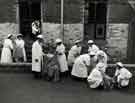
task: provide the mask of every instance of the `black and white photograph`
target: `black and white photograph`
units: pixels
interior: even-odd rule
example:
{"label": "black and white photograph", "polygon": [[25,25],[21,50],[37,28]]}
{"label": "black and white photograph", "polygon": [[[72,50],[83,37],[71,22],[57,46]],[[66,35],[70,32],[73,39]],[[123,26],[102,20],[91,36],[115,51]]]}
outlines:
{"label": "black and white photograph", "polygon": [[0,0],[0,103],[135,103],[135,0]]}

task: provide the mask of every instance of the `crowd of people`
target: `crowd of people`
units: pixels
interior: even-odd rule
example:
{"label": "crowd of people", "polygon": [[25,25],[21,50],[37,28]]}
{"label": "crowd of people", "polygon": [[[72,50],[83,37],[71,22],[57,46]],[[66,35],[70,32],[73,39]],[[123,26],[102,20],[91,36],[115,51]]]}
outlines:
{"label": "crowd of people", "polygon": [[[63,43],[61,39],[56,39],[53,45],[53,46],[44,47],[44,42],[43,35],[38,35],[36,41],[33,43],[32,48],[32,71],[35,78],[39,78],[43,77],[47,80],[56,82],[69,75],[73,78],[83,80],[85,80],[88,84],[90,88],[111,88],[115,87],[119,88],[128,87],[131,77],[132,79],[132,74],[129,70],[125,68],[122,62],[117,62],[115,67],[116,69],[115,73],[113,77],[110,77],[106,72],[106,70],[108,66],[107,62],[108,58],[107,54],[96,45],[93,40],[88,40],[87,44],[88,48],[87,53],[83,54],[80,52],[82,51],[81,40],[76,40],[71,48],[68,52],[68,56],[66,56],[65,51],[66,53],[66,48]],[[12,63],[13,59],[13,57],[16,62],[26,62],[25,42],[22,38],[22,34],[18,34],[16,39],[14,41],[13,39],[13,35],[9,34],[7,38],[4,42],[2,51],[1,56],[1,63]]]}

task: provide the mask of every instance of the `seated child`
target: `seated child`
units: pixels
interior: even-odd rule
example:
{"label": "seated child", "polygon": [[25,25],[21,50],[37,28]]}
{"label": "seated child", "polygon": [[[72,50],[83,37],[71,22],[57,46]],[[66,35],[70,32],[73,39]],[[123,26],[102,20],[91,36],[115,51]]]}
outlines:
{"label": "seated child", "polygon": [[116,65],[116,67],[115,76],[114,76],[117,87],[120,88],[124,87],[128,87],[129,83],[129,81],[132,77],[132,73],[124,67],[122,63],[121,62],[117,62]]}

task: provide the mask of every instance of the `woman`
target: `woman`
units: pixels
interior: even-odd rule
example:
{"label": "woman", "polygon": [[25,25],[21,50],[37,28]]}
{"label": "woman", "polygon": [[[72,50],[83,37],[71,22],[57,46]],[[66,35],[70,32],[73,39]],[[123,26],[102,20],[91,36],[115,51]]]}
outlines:
{"label": "woman", "polygon": [[64,74],[68,71],[68,67],[65,53],[65,48],[64,44],[63,44],[61,39],[56,39],[56,50],[59,66],[60,64],[60,71],[63,75]]}
{"label": "woman", "polygon": [[99,51],[99,47],[95,44],[93,40],[89,40],[88,43],[88,52],[91,53],[89,52],[93,52],[97,53]]}
{"label": "woman", "polygon": [[116,78],[116,83],[118,88],[127,87],[128,87],[130,79],[132,78],[132,73],[124,67],[122,63],[121,62],[117,62],[116,65],[116,70],[114,78]]}
{"label": "woman", "polygon": [[14,57],[16,62],[26,62],[26,56],[25,47],[25,43],[23,39],[22,38],[22,34],[18,34],[17,37],[17,39],[15,41],[15,46]]}
{"label": "woman", "polygon": [[68,57],[68,63],[69,67],[72,67],[76,58],[80,55],[81,51],[82,46],[81,48],[80,44],[80,40],[76,40],[78,41],[75,41],[75,45],[73,46],[72,47],[69,52]]}
{"label": "woman", "polygon": [[37,40],[33,43],[32,48],[32,72],[34,73],[34,77],[39,78],[41,77],[41,69],[42,61],[43,53],[42,48],[43,36],[42,35],[38,35],[37,38]]}
{"label": "woman", "polygon": [[13,56],[12,58],[13,54],[12,56],[13,50],[13,41],[12,43],[13,35],[11,34],[9,34],[7,38],[7,39],[4,40],[3,49],[2,48],[1,59],[1,63],[12,63],[13,61]]}
{"label": "woman", "polygon": [[88,75],[88,73],[90,66],[90,55],[88,54],[84,54],[82,55],[81,55],[75,60],[71,74],[72,74],[72,76],[83,79],[86,79]]}

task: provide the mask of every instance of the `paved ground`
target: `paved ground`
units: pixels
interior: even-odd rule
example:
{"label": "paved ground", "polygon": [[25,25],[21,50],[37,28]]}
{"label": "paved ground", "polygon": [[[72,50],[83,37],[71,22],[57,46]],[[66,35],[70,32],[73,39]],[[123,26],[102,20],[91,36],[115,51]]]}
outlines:
{"label": "paved ground", "polygon": [[87,87],[85,83],[74,81],[73,80],[69,78],[64,80],[59,83],[53,83],[42,80],[37,80],[33,79],[32,75],[30,74],[9,73],[8,73],[0,73],[0,103],[129,103],[134,103],[135,99],[135,90],[133,89],[131,89],[123,91],[114,90],[110,91],[104,91],[92,90]]}

